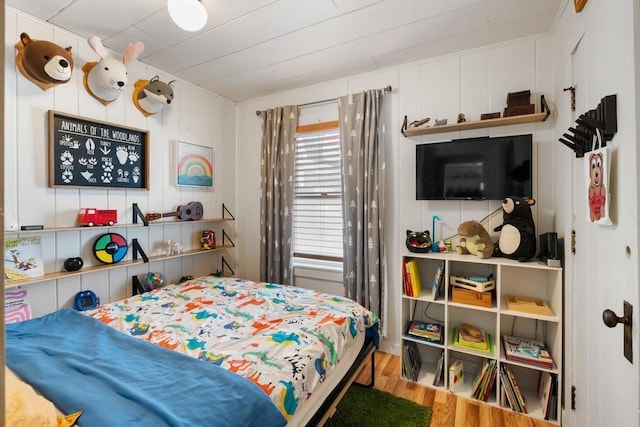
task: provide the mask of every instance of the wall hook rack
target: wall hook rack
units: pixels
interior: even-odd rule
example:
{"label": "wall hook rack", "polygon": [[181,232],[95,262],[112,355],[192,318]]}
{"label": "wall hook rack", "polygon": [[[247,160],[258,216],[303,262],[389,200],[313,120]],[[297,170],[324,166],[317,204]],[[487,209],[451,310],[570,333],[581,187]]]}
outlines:
{"label": "wall hook rack", "polygon": [[[559,141],[574,151],[576,158],[584,157],[585,153],[589,152],[597,148],[601,148],[605,147],[607,142],[611,140],[617,131],[617,100],[616,95],[609,95],[602,98],[600,102],[596,108],[580,115],[576,120],[576,127],[568,127],[568,132],[563,134]],[[601,132],[600,146],[596,147],[594,141],[598,141],[597,132]]]}

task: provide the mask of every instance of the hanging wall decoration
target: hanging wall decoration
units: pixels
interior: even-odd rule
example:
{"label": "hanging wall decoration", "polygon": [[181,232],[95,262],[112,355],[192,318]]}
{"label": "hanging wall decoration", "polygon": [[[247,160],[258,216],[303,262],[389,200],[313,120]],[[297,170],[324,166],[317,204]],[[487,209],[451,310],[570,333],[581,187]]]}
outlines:
{"label": "hanging wall decoration", "polygon": [[88,40],[88,45],[102,58],[98,61],[90,62],[85,63],[82,69],[84,72],[83,83],[88,93],[104,105],[106,105],[118,98],[121,93],[125,91],[128,80],[127,77],[127,70],[125,64],[135,59],[141,54],[144,49],[144,44],[138,41],[131,43],[126,50],[121,59],[108,56],[107,50],[103,45],[100,38],[96,36],[91,36]]}
{"label": "hanging wall decoration", "polygon": [[612,223],[609,214],[609,206],[611,201],[610,194],[609,180],[610,170],[610,148],[602,147],[595,150],[590,151],[584,160],[586,185],[588,192],[586,199],[588,204],[588,209],[589,215],[587,220],[593,223],[597,223],[603,225],[611,225]]}
{"label": "hanging wall decoration", "polygon": [[145,117],[160,112],[166,106],[172,103],[174,96],[173,88],[174,80],[167,83],[160,80],[159,76],[155,76],[150,80],[140,79],[134,83],[134,88],[132,96],[134,105]]}
{"label": "hanging wall decoration", "polygon": [[73,59],[71,53],[71,47],[64,48],[54,43],[48,41],[31,39],[27,33],[23,32],[20,36],[20,40],[15,46],[17,50],[17,55],[15,60],[18,70],[30,81],[35,84],[43,90],[48,89],[69,81],[71,77],[73,68]]}
{"label": "hanging wall decoration", "polygon": [[185,142],[177,141],[175,149],[176,169],[176,185],[180,186],[213,187],[213,175],[214,155],[213,148]]}
{"label": "hanging wall decoration", "polygon": [[149,139],[149,131],[99,121],[49,110],[48,116],[49,138],[49,187],[100,187],[108,189],[134,189],[149,190],[148,172],[148,157],[147,146]]}

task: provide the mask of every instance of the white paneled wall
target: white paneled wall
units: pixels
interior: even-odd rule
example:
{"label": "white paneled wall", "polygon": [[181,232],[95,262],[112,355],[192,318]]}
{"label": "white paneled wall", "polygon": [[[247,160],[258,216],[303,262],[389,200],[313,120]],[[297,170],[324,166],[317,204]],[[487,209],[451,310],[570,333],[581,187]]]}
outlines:
{"label": "white paneled wall", "polygon": [[[26,32],[34,39],[50,40],[64,47],[71,46],[75,64],[71,81],[44,92],[20,74],[15,67],[15,50],[7,47],[5,57],[5,163],[3,167],[5,182],[4,195],[5,217],[17,220],[21,224],[43,224],[45,228],[73,226],[79,207],[117,208],[119,224],[132,223],[132,204],[137,203],[143,212],[167,212],[175,210],[177,206],[195,200],[203,202],[205,218],[222,217],[222,202],[237,218],[236,205],[236,104],[191,84],[179,80],[174,88],[175,101],[157,114],[145,118],[135,107],[132,101],[133,83],[139,79],[149,79],[156,75],[165,82],[176,78],[137,61],[127,64],[129,88],[115,101],[105,106],[89,95],[82,85],[82,64],[99,59],[85,39],[61,30],[49,24],[6,8],[5,38],[10,46],[18,41],[21,32]],[[48,164],[48,142],[47,113],[48,109],[124,126],[149,130],[149,190],[81,189],[49,188],[47,184]],[[125,297],[131,293],[131,276],[149,271],[163,271],[172,282],[185,275],[201,275],[220,269],[220,252],[137,265],[27,285],[33,315],[40,315],[72,304],[74,295],[81,290],[90,289],[98,294],[103,302]],[[218,239],[222,240],[222,227],[233,237],[236,230],[234,222],[223,225],[180,223],[172,226],[134,227],[115,227],[110,230],[122,234],[129,240],[137,238],[148,255],[159,255],[168,239],[179,240],[185,248],[197,247],[199,232],[204,228],[214,228]],[[173,146],[176,140],[214,147],[214,190],[174,186]],[[74,256],[82,256],[86,266],[99,264],[91,250],[95,238],[108,230],[104,229],[85,229],[42,234],[46,272],[62,271],[63,259]],[[233,267],[235,256],[231,250],[222,253]],[[112,52],[116,57],[122,52]]]}
{"label": "white paneled wall", "polygon": [[[399,315],[401,288],[400,256],[404,250],[405,229],[431,231],[433,214],[443,219],[436,223],[436,239],[454,235],[460,222],[471,219],[481,219],[501,205],[496,201],[415,201],[415,146],[419,143],[480,136],[498,136],[512,134],[533,133],[534,151],[538,161],[534,161],[535,197],[537,201],[534,212],[539,232],[550,231],[554,224],[550,221],[541,221],[540,212],[552,212],[553,172],[547,164],[551,157],[553,120],[541,123],[437,134],[405,139],[399,131],[405,114],[410,121],[430,117],[432,121],[445,118],[452,124],[461,112],[470,120],[478,120],[481,113],[500,111],[506,106],[507,93],[522,90],[532,90],[532,101],[539,105],[539,95],[543,93],[551,105],[554,99],[549,99],[553,84],[551,61],[551,47],[549,37],[541,36],[488,47],[432,60],[408,64],[374,73],[326,83],[244,102],[238,106],[238,141],[244,151],[258,153],[260,149],[260,124],[254,111],[283,105],[307,103],[365,90],[393,85],[393,92],[385,98],[387,171],[386,240],[388,276],[387,336],[383,343],[383,350],[398,353],[401,327]],[[248,215],[240,224],[239,254],[242,259],[257,259],[257,248],[250,244],[250,236],[259,235],[259,164],[257,155],[238,157],[238,168],[245,171],[242,188],[238,195],[238,205],[243,212],[256,212],[255,216]],[[259,275],[259,264],[246,265],[246,276],[257,279]],[[502,222],[501,214],[490,225],[491,229]]]}

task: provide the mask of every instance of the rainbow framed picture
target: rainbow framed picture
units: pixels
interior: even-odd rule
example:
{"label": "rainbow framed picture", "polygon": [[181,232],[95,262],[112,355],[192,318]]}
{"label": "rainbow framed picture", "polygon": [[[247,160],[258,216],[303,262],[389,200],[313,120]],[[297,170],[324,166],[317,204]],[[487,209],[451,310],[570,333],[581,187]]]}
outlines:
{"label": "rainbow framed picture", "polygon": [[214,152],[213,148],[185,142],[177,141],[175,149],[176,169],[176,185],[180,186],[213,187],[214,171]]}

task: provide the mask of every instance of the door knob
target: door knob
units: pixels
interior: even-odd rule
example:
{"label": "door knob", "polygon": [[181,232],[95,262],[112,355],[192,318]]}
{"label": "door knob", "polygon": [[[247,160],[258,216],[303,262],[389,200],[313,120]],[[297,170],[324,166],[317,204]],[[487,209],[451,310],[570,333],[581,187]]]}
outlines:
{"label": "door knob", "polygon": [[602,315],[603,321],[608,328],[613,328],[619,323],[630,326],[631,321],[628,316],[618,317],[615,312],[609,309],[604,310]]}
{"label": "door knob", "polygon": [[632,329],[633,307],[628,301],[624,301],[623,306],[624,312],[622,317],[618,317],[615,312],[609,309],[603,310],[602,317],[604,324],[610,328],[615,327],[618,323],[622,323],[624,325],[623,338],[623,352],[626,359],[631,363],[633,363],[632,339]]}

